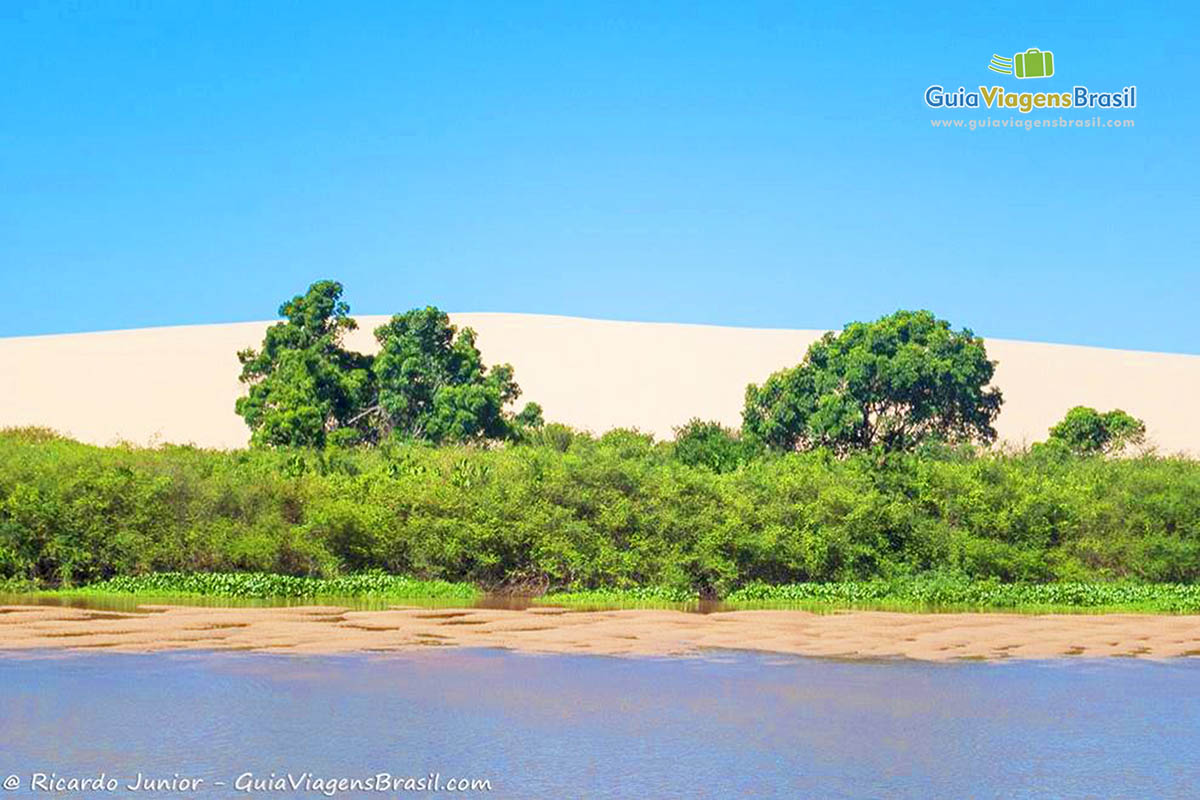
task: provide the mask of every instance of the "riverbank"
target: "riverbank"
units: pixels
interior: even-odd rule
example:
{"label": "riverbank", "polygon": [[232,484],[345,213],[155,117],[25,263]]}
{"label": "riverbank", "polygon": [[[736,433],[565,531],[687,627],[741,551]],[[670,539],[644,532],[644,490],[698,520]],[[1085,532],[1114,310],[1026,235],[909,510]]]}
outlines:
{"label": "riverbank", "polygon": [[1154,584],[1077,582],[1005,584],[994,580],[974,581],[957,576],[926,575],[885,580],[770,585],[754,582],[721,597],[702,597],[698,592],[662,586],[544,593],[509,591],[490,592],[474,584],[421,580],[375,572],[328,578],[301,577],[263,573],[160,573],[118,577],[79,588],[35,589],[23,582],[10,589],[0,580],[0,603],[66,605],[109,610],[133,610],[138,604],[231,606],[332,605],[354,610],[378,610],[400,605],[524,608],[534,605],[564,606],[579,610],[646,609],[721,611],[768,609],[816,611],[861,610],[910,612],[1014,612],[1026,614],[1089,613],[1200,614],[1200,584],[1158,583]]}
{"label": "riverbank", "polygon": [[933,661],[1116,656],[1162,658],[1200,655],[1200,615],[1032,615],[989,613],[920,614],[876,611],[850,611],[822,614],[796,610],[755,610],[697,614],[667,610],[570,611],[562,608],[497,609],[396,607],[377,611],[353,611],[335,606],[228,608],[146,605],[135,612],[100,611],[67,607],[0,605],[0,650],[20,651],[58,648],[134,652],[181,650],[233,650],[304,654],[374,653],[404,651],[427,647],[482,647],[546,653],[580,653],[617,656],[689,656],[711,649],[734,649],[809,656],[859,659],[900,658]]}

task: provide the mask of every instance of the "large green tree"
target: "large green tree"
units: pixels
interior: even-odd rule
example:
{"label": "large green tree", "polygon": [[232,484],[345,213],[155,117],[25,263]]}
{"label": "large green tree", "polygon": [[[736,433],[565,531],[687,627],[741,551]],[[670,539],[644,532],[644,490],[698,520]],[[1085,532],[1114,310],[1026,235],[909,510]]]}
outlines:
{"label": "large green tree", "polygon": [[323,446],[331,436],[342,441],[357,439],[364,432],[350,423],[371,393],[370,357],[346,350],[342,345],[344,334],[357,328],[346,303],[341,300],[342,284],[327,279],[312,284],[304,294],[293,297],[278,309],[284,320],[269,327],[260,350],[248,349],[237,353],[243,368],[239,379],[250,387],[247,395],[237,399],[236,410],[252,431],[252,443],[261,446]]}
{"label": "large green tree", "polygon": [[237,400],[236,409],[252,430],[252,444],[259,446],[310,446],[369,442],[388,435],[440,443],[512,439],[542,425],[541,407],[530,402],[517,414],[506,408],[521,394],[509,364],[485,367],[475,343],[476,332],[468,328],[458,332],[445,313],[431,306],[399,314],[374,332],[381,351],[373,357],[344,349],[344,334],[357,328],[336,281],[320,281],[279,308],[284,321],[269,327],[261,349],[238,352],[242,367],[241,380],[250,386],[247,395]]}
{"label": "large green tree", "polygon": [[788,450],[824,447],[841,454],[878,447],[890,451],[910,450],[931,439],[950,443],[995,441],[993,422],[1003,402],[1000,391],[989,386],[994,370],[981,339],[968,330],[953,331],[949,323],[926,311],[900,311],[870,323],[854,322],[838,333],[829,332],[811,346],[801,364],[772,374],[762,386],[748,386],[743,416],[743,434],[774,449]]}
{"label": "large green tree", "polygon": [[1146,431],[1144,422],[1119,409],[1102,413],[1091,407],[1077,406],[1068,411],[1064,418],[1050,429],[1050,441],[1061,445],[1079,455],[1118,454],[1127,447],[1141,445],[1145,440]]}
{"label": "large green tree", "polygon": [[508,363],[485,368],[476,343],[476,334],[470,327],[459,330],[451,324],[447,314],[432,306],[393,316],[389,322],[374,331],[380,346],[373,367],[378,402],[370,411],[375,425],[385,434],[437,442],[466,442],[514,438],[524,428],[541,425],[541,408],[530,402],[518,415],[505,410],[521,393]]}

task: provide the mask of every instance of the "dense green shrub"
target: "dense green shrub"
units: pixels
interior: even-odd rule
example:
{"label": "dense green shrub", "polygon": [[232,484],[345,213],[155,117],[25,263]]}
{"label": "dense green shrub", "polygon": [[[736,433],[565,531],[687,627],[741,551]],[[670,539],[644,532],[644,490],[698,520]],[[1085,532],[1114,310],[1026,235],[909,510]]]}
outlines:
{"label": "dense green shrub", "polygon": [[683,463],[692,466],[706,467],[716,472],[729,472],[744,467],[760,455],[758,447],[754,443],[744,440],[738,433],[714,421],[705,421],[695,418],[675,429],[674,456]]}
{"label": "dense green shrub", "polygon": [[1051,428],[1047,444],[1061,446],[1078,455],[1119,454],[1127,448],[1144,444],[1146,430],[1144,422],[1119,409],[1102,413],[1090,407],[1077,406],[1070,409],[1062,420]]}
{"label": "dense green shrub", "polygon": [[670,592],[719,596],[751,584],[894,580],[934,571],[1000,582],[1197,582],[1200,577],[1200,463],[1178,458],[1098,459],[1043,452],[1007,454],[945,449],[913,454],[834,458],[820,451],[761,457],[725,473],[679,461],[672,443],[658,444],[637,432],[617,431],[597,439],[564,431],[548,432],[545,441],[497,448],[440,447],[394,444],[368,449],[210,451],[174,446],[151,449],[92,447],[32,430],[0,432],[0,580],[72,585],[153,572],[259,572],[329,578],[373,569],[413,578],[555,590],[660,588]]}

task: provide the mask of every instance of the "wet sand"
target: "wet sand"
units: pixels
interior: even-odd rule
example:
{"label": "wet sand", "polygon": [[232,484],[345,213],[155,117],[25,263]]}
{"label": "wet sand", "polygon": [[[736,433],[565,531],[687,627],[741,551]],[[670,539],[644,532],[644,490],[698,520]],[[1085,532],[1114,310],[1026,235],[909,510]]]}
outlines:
{"label": "wet sand", "polygon": [[129,613],[48,606],[0,606],[0,650],[15,651],[54,648],[140,652],[172,650],[234,650],[306,654],[327,654],[402,651],[431,646],[505,648],[519,651],[624,656],[690,656],[709,649],[734,649],[837,658],[903,658],[928,660],[1127,656],[1157,658],[1200,655],[1200,616],[1117,614],[1095,615],[1027,615],[996,613],[925,614],[869,611],[849,611],[820,614],[795,610],[752,610],[701,614],[662,610],[571,611],[551,607],[522,610],[393,607],[389,610],[353,611],[338,607],[230,608],[148,605]]}

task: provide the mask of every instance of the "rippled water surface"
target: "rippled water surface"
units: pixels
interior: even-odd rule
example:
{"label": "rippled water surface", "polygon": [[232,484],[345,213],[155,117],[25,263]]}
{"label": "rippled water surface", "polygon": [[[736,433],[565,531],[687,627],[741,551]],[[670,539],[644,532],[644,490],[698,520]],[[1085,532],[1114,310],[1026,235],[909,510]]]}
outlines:
{"label": "rippled water surface", "polygon": [[[321,797],[317,791],[238,792],[238,776],[348,778],[374,775],[467,777],[491,780],[492,792],[476,796],[525,798],[598,797],[1196,797],[1200,792],[1200,663],[1127,660],[985,663],[846,662],[736,654],[693,659],[626,659],[463,650],[430,650],[403,656],[303,657],[248,654],[121,655],[113,654],[0,655],[0,777],[18,776],[22,788],[2,796],[28,796],[34,771],[63,777],[114,776],[128,784],[137,774],[204,778],[200,791],[157,793],[158,797]],[[130,796],[124,791],[70,796]],[[425,793],[364,796],[437,796]]]}

